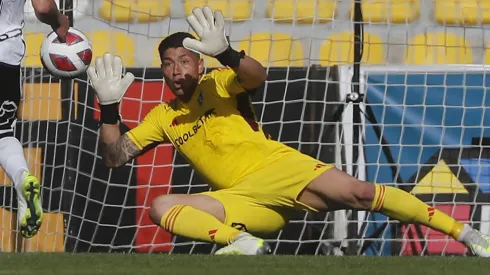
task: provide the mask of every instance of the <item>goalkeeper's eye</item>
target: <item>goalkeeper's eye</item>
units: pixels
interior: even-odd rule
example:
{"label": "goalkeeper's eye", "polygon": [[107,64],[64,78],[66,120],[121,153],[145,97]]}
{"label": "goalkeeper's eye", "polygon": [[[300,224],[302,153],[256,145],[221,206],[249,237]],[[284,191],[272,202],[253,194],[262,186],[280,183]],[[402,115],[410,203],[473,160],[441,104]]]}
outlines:
{"label": "goalkeeper's eye", "polygon": [[170,67],[172,64],[172,62],[171,62],[165,61],[167,62],[163,62],[163,67],[166,68]]}

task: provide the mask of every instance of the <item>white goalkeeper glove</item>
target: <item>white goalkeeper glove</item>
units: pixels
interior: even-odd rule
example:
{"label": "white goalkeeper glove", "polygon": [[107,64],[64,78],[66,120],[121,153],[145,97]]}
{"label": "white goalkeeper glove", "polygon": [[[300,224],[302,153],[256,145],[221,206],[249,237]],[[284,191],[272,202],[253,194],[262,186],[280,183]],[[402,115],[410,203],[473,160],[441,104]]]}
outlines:
{"label": "white goalkeeper glove", "polygon": [[128,71],[123,77],[123,65],[121,57],[112,55],[111,53],[106,53],[101,57],[97,57],[95,61],[95,66],[91,65],[87,70],[88,76],[95,90],[98,101],[100,105],[110,105],[120,102],[127,90],[134,80],[134,75]]}
{"label": "white goalkeeper glove", "polygon": [[212,9],[208,6],[204,6],[203,8],[194,8],[192,14],[187,17],[187,21],[191,27],[200,39],[201,40],[197,40],[189,38],[184,38],[183,45],[185,48],[195,52],[216,58],[222,64],[234,68],[239,66],[240,59],[244,58],[245,54],[243,51],[238,52],[231,48],[225,33],[224,20],[221,10],[216,10],[213,15]]}

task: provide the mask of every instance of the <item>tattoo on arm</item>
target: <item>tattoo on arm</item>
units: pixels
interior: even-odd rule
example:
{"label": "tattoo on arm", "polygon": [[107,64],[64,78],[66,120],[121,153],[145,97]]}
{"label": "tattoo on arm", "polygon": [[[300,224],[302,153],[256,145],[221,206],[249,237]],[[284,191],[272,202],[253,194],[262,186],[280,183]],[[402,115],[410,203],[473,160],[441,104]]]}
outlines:
{"label": "tattoo on arm", "polygon": [[122,135],[116,142],[107,144],[102,142],[101,147],[106,165],[110,167],[117,167],[122,165],[126,163],[132,159],[136,156],[141,152],[127,135]]}

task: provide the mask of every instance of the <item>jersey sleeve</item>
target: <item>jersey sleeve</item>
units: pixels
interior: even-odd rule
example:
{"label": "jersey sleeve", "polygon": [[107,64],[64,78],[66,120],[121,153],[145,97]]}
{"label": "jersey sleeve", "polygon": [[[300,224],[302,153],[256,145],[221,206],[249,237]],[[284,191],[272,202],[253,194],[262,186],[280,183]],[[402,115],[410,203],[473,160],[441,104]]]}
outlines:
{"label": "jersey sleeve", "polygon": [[162,142],[166,140],[166,134],[161,126],[159,118],[164,117],[162,113],[165,109],[160,105],[155,107],[146,115],[144,119],[139,125],[127,132],[127,136],[131,139],[140,150],[153,143],[157,142]]}
{"label": "jersey sleeve", "polygon": [[225,69],[217,69],[213,71],[211,75],[214,79],[219,92],[226,93],[230,95],[234,95],[246,91],[239,83],[237,75],[232,69],[227,68]]}

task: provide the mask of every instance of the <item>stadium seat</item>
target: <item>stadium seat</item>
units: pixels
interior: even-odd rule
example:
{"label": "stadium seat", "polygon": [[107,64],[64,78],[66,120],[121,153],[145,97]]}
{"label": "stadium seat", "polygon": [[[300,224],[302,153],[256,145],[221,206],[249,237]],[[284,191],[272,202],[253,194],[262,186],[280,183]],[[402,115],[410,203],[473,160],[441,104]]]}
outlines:
{"label": "stadium seat", "polygon": [[64,252],[64,218],[63,213],[43,213],[43,223],[37,234],[33,237],[24,241],[22,251],[27,252]]}
{"label": "stadium seat", "polygon": [[[267,17],[272,19],[278,23],[291,23],[293,22],[301,24],[323,23],[331,21],[334,18],[336,9],[336,1],[332,0],[319,0],[321,1],[313,0],[269,0],[267,11]],[[300,4],[301,8],[298,8]]]}
{"label": "stadium seat", "polygon": [[251,13],[251,6],[250,0],[184,0],[184,6],[185,14],[188,15],[192,13],[192,10],[196,7],[201,7],[205,5],[209,6],[213,9],[217,9],[221,10],[226,20],[227,19],[231,19],[235,21],[241,21],[246,20],[250,17]]}
{"label": "stadium seat", "polygon": [[16,226],[17,222],[16,217],[16,213],[4,208],[0,208],[0,236],[1,234],[0,251],[3,252],[15,252],[16,247]]}
{"label": "stadium seat", "polygon": [[407,64],[415,64],[419,65],[426,64],[468,64],[472,63],[472,53],[468,43],[464,37],[448,32],[440,32],[436,33],[426,33],[415,36],[408,44],[406,53],[405,62]]}
{"label": "stadium seat", "polygon": [[[24,148],[24,154],[26,158],[27,164],[28,162],[28,167],[33,175],[35,176],[39,179],[41,179],[42,163],[42,149],[40,148],[35,147],[31,148]],[[10,185],[13,183],[12,182],[8,177],[4,171],[0,166],[0,186],[3,185]]]}
{"label": "stadium seat", "polygon": [[[324,66],[328,66],[353,63],[354,59],[353,50],[354,52],[354,40],[352,32],[343,32],[334,34],[328,37],[325,43],[324,42],[320,49],[319,63]],[[364,33],[364,43],[363,54],[361,62],[367,64],[385,64],[386,60],[385,56],[384,43],[380,37],[373,34]]]}
{"label": "stadium seat", "polygon": [[[156,44],[152,50],[153,52],[152,61],[151,66],[154,67],[160,67],[161,65],[161,60],[159,54],[158,47],[161,40],[158,40]],[[163,36],[162,39],[164,38]]]}
{"label": "stadium seat", "polygon": [[[419,17],[420,13],[420,0],[363,0],[362,5],[363,20],[366,22],[377,23],[410,23]],[[354,0],[352,0],[352,4],[350,10],[349,9],[350,18],[354,18]]]}
{"label": "stadium seat", "polygon": [[275,33],[261,32],[259,33],[255,33],[239,42],[238,49],[243,50],[250,56],[254,58],[264,66],[267,67],[304,66],[304,56],[301,42],[293,39],[291,35],[284,33]]}
{"label": "stadium seat", "polygon": [[147,0],[104,0],[99,10],[99,13],[102,18],[108,21],[115,22],[137,22],[141,23],[148,22],[152,22],[162,20],[169,15],[171,1]]}
{"label": "stadium seat", "polygon": [[54,82],[52,83],[25,83],[23,86],[23,99],[19,107],[18,116],[23,120],[59,120],[62,118],[61,101],[61,89],[59,83]]}
{"label": "stadium seat", "polygon": [[44,33],[24,32],[24,38],[26,46],[26,50],[24,59],[22,61],[22,67],[43,67],[40,58],[40,48],[43,41],[45,37]]}
{"label": "stadium seat", "polygon": [[484,53],[484,64],[490,65],[490,43],[486,45]]}
{"label": "stadium seat", "polygon": [[434,0],[434,16],[437,22],[441,24],[452,25],[469,25],[490,24],[490,1],[486,0]]}
{"label": "stadium seat", "polygon": [[106,52],[110,52],[117,55],[121,56],[123,60],[125,66],[133,66],[135,62],[135,49],[134,42],[126,33],[115,31],[95,31],[86,33],[92,44],[93,50],[93,57],[94,59],[99,56],[101,56]]}

